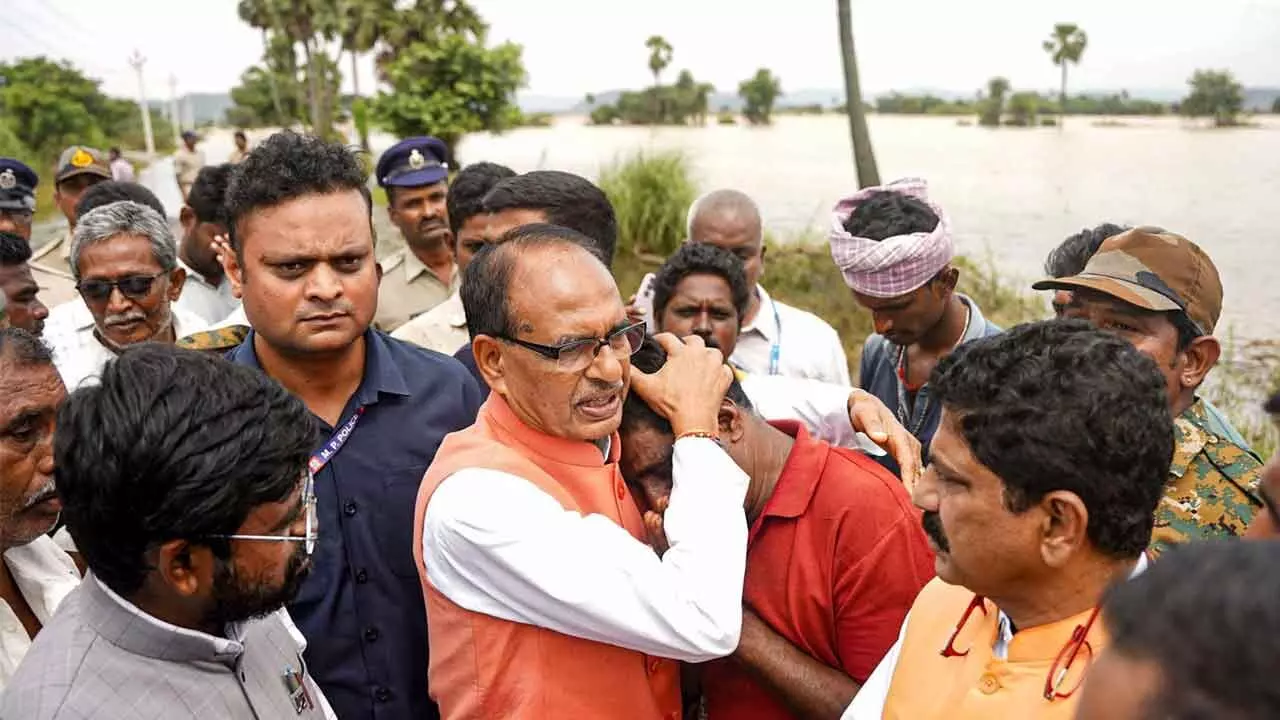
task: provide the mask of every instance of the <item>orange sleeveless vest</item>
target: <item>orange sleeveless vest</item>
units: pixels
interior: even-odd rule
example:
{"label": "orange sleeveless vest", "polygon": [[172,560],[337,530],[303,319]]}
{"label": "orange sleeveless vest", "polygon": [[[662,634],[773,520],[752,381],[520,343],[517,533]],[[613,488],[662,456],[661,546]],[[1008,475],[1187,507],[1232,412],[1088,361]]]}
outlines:
{"label": "orange sleeveless vest", "polygon": [[[922,590],[911,610],[903,643],[884,708],[883,720],[987,720],[991,718],[1018,718],[1022,720],[1071,720],[1079,692],[1049,702],[1044,696],[1046,680],[1059,653],[1069,641],[1075,628],[1086,623],[1092,610],[1051,624],[1019,631],[1012,637],[1005,660],[995,659],[992,647],[998,634],[998,608],[988,600],[982,604],[987,613],[975,609],[959,631],[952,646],[956,652],[969,652],[962,657],[944,657],[940,654],[974,597],[974,592],[934,579]],[[1062,694],[1078,687],[1092,659],[1089,650],[1081,649],[1060,686]],[[1106,643],[1101,619],[1095,621],[1086,637],[1094,657]]]}
{"label": "orange sleeveless vest", "polygon": [[514,415],[504,400],[491,393],[473,426],[446,437],[425,476],[416,501],[414,552],[426,603],[430,646],[429,687],[444,720],[500,719],[647,719],[679,720],[681,713],[678,664],[674,661],[469,611],[450,601],[428,582],[422,552],[423,520],[432,495],[443,480],[464,467],[492,469],[522,477],[556,499],[565,509],[607,516],[643,542],[648,535],[616,465],[620,444],[616,433],[612,438],[609,462],[603,463],[599,448],[591,444],[552,437],[529,428]]}

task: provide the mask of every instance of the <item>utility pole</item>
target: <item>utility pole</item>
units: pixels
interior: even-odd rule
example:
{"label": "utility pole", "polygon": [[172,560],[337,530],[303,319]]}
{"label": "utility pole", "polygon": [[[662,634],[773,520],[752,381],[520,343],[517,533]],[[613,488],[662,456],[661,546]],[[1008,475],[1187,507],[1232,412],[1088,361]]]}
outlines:
{"label": "utility pole", "polygon": [[129,62],[137,74],[139,91],[139,105],[142,116],[147,156],[155,156],[155,147],[152,129],[150,109],[147,100],[143,75],[143,70],[146,60],[136,48],[129,60]]}
{"label": "utility pole", "polygon": [[168,107],[168,113],[174,136],[175,147],[181,147],[181,143],[180,136],[182,129],[181,121],[179,117],[177,96],[176,94],[177,80],[175,75],[170,74],[169,78],[170,96],[170,101]]}

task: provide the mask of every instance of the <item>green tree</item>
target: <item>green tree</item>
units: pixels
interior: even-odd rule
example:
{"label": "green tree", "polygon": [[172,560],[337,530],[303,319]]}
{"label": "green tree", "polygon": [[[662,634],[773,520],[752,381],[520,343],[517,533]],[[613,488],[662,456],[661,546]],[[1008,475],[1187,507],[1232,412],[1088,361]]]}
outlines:
{"label": "green tree", "polygon": [[850,135],[853,157],[860,187],[877,186],[881,183],[871,141],[861,91],[852,26],[850,0],[837,0],[839,33],[847,101],[846,105],[850,128]]}
{"label": "green tree", "polygon": [[483,43],[487,32],[487,26],[471,5],[463,0],[415,0],[411,5],[399,10],[389,18],[379,38],[376,64],[382,79],[386,82],[386,70],[396,59],[401,50],[413,45],[437,43],[448,34],[460,34],[476,42]]}
{"label": "green tree", "polygon": [[1271,108],[1271,112],[1274,114],[1280,114],[1280,97],[1276,97],[1273,101]]}
{"label": "green tree", "polygon": [[1004,111],[1005,97],[1010,88],[1009,81],[1002,77],[996,77],[989,80],[985,97],[981,97],[979,101],[979,124],[988,127],[999,127]]}
{"label": "green tree", "polygon": [[107,98],[100,92],[99,82],[87,77],[66,61],[56,61],[43,57],[18,59],[11,64],[0,64],[0,116],[22,144],[42,157],[56,153],[69,144],[82,143],[100,146],[107,140],[97,119],[105,113]]}
{"label": "green tree", "polygon": [[1060,67],[1061,79],[1059,99],[1059,116],[1065,115],[1067,103],[1067,85],[1068,63],[1078,64],[1087,46],[1087,34],[1074,23],[1056,23],[1049,39],[1043,42],[1042,47],[1050,56],[1054,64]]}
{"label": "green tree", "polygon": [[380,39],[385,28],[395,11],[395,0],[341,0],[340,18],[342,47],[350,56],[353,90],[353,96],[360,97],[358,69],[357,61],[359,55],[372,51]]}
{"label": "green tree", "polygon": [[419,42],[402,48],[382,69],[385,81],[392,87],[392,93],[379,93],[371,108],[374,120],[398,137],[429,134],[441,139],[454,155],[450,166],[459,166],[456,156],[458,142],[466,133],[484,130],[499,131],[518,125],[519,110],[515,102],[515,92],[527,82],[519,46],[508,42],[491,48],[464,34],[454,32],[441,37],[435,42]]}
{"label": "green tree", "polygon": [[[289,126],[307,114],[306,98],[310,84],[307,69],[297,66],[294,42],[282,34],[273,34],[270,39],[267,52],[259,65],[252,66],[242,73],[239,85],[233,88],[230,93],[234,106],[228,110],[227,122],[242,127]],[[320,82],[326,94],[336,96],[339,90],[340,76],[336,63],[326,56],[319,66],[322,76]]]}
{"label": "green tree", "polygon": [[770,123],[774,105],[778,97],[783,94],[780,81],[768,69],[760,68],[753,77],[739,84],[739,95],[744,100],[743,116],[753,125],[762,125]]}
{"label": "green tree", "polygon": [[1181,102],[1180,112],[1190,118],[1213,118],[1213,126],[1221,128],[1235,126],[1240,123],[1240,115],[1244,110],[1244,89],[1235,79],[1228,70],[1197,70],[1187,82],[1192,90]]}
{"label": "green tree", "polygon": [[1237,82],[1229,71],[1197,70],[1189,80],[1190,94],[1181,102],[1180,109],[1182,114],[1191,117],[1212,117],[1216,127],[1225,127],[1237,125],[1244,106],[1243,87]]}
{"label": "green tree", "polygon": [[1041,101],[1040,96],[1033,92],[1016,92],[1009,97],[1007,110],[1008,114],[1007,125],[1018,127],[1030,127],[1035,125]]}
{"label": "green tree", "polygon": [[659,35],[653,35],[646,40],[645,46],[650,51],[648,66],[654,77],[654,86],[660,85],[660,75],[671,63],[673,55],[673,49],[666,39]]}

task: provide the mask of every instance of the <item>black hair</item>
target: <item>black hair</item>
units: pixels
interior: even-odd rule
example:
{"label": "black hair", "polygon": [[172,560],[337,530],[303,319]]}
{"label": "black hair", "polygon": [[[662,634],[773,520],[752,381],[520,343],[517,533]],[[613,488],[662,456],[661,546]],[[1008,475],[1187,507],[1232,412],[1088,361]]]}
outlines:
{"label": "black hair", "polygon": [[146,342],[126,350],[103,369],[100,384],[79,389],[72,394],[58,414],[54,443],[55,475],[67,528],[90,570],[112,590],[127,597],[138,589],[152,570],[146,555],[150,549],[169,540],[184,539],[208,546],[220,557],[229,557],[228,541],[207,539],[212,535],[235,533],[250,512],[262,504],[283,501],[300,486],[319,428],[302,402],[260,372],[202,353]]}
{"label": "black hair", "polygon": [[1276,392],[1267,399],[1264,404],[1264,411],[1270,414],[1280,414],[1280,392]]}
{"label": "black hair", "polygon": [[1102,242],[1111,237],[1122,233],[1131,228],[1111,223],[1103,223],[1093,228],[1087,228],[1068,237],[1050,252],[1044,263],[1044,271],[1049,277],[1058,278],[1074,276],[1080,274],[1089,260],[1096,253]]}
{"label": "black hair", "polygon": [[121,155],[121,149],[117,146],[113,146],[109,148],[109,153],[113,153],[117,155]]}
{"label": "black hair", "polygon": [[1184,312],[1177,310],[1165,313],[1177,331],[1177,351],[1181,352],[1187,349],[1193,342],[1204,334],[1194,321]]}
{"label": "black hair", "polygon": [[535,223],[514,228],[504,234],[498,243],[486,243],[474,256],[463,272],[460,294],[471,338],[481,335],[495,337],[514,336],[517,331],[509,310],[509,285],[520,252],[538,248],[567,245],[582,248],[599,261],[597,244],[590,238],[571,229],[546,223]]}
{"label": "black hair", "polygon": [[157,212],[161,218],[168,218],[164,206],[155,194],[143,185],[134,182],[114,181],[107,180],[87,188],[75,207],[75,216],[77,220],[96,208],[122,201],[131,201],[149,207]]}
{"label": "black hair", "polygon": [[359,191],[366,203],[372,228],[372,199],[367,184],[367,174],[356,152],[340,144],[329,142],[318,137],[285,130],[274,134],[261,142],[232,170],[226,192],[224,213],[232,245],[237,252],[243,251],[237,226],[254,211],[274,207],[299,197],[353,190]]}
{"label": "black hair", "polygon": [[246,133],[242,130],[237,129],[233,135],[233,138],[243,138],[247,140]]}
{"label": "black hair", "polygon": [[0,328],[0,362],[11,362],[23,367],[40,366],[53,368],[54,362],[51,348],[40,338],[23,329],[14,327]]}
{"label": "black hair", "polygon": [[852,235],[877,241],[900,235],[922,232],[932,232],[940,221],[938,215],[924,202],[914,197],[894,191],[885,190],[872,193],[864,200],[856,205],[844,223],[844,229]]}
{"label": "black hair", "polygon": [[[641,429],[652,429],[668,435],[674,434],[669,421],[658,414],[635,392],[629,392],[624,402],[622,421],[620,429],[623,433]],[[642,346],[631,358],[630,364],[633,369],[649,374],[657,373],[665,364],[668,356],[665,350],[650,336],[646,336]],[[748,412],[754,412],[753,406],[735,376],[725,396],[741,409]]]}
{"label": "black hair", "polygon": [[14,266],[23,264],[29,261],[33,253],[28,241],[20,236],[9,232],[0,232],[0,266]]}
{"label": "black hair", "polygon": [[199,222],[225,224],[224,204],[228,183],[233,166],[229,164],[202,167],[188,193],[186,204],[191,208]]}
{"label": "black hair", "polygon": [[574,230],[591,239],[606,266],[612,266],[617,240],[617,224],[614,210],[604,192],[586,179],[570,173],[558,171],[535,171],[505,179],[496,185],[483,199],[484,211],[495,213],[510,209],[540,210],[545,213],[547,222]]}
{"label": "black hair", "polygon": [[1275,541],[1216,541],[1195,542],[1172,549],[1138,577],[1110,588],[1104,598],[1103,617],[1110,639],[1107,651],[1135,660],[1152,662],[1159,667],[1158,690],[1148,701],[1145,717],[1173,720],[1216,718],[1235,720],[1269,720],[1280,715],[1280,687],[1270,676],[1280,664],[1280,646],[1272,641],[1280,632],[1280,572],[1280,545]]}
{"label": "black hair", "polygon": [[1066,490],[1079,496],[1089,511],[1087,537],[1099,552],[1119,558],[1136,557],[1148,545],[1153,527],[1153,515],[1163,491],[1173,453],[1174,427],[1165,393],[1164,380],[1153,361],[1124,339],[1078,320],[1053,320],[1021,325],[999,335],[966,343],[940,361],[929,379],[935,398],[958,425],[974,456],[1003,481],[1006,506],[1014,513],[1025,511],[1051,491]]}
{"label": "black hair", "polygon": [[655,318],[660,318],[680,282],[691,275],[704,274],[714,275],[723,278],[730,288],[732,301],[738,315],[739,327],[744,322],[750,302],[752,288],[747,282],[743,263],[735,254],[709,244],[700,242],[686,242],[655,273],[653,285],[653,312]]}
{"label": "black hair", "polygon": [[484,212],[484,198],[495,185],[508,178],[513,177],[517,174],[506,166],[489,162],[480,162],[469,165],[458,172],[449,185],[446,201],[447,212],[450,227],[455,237],[467,220]]}

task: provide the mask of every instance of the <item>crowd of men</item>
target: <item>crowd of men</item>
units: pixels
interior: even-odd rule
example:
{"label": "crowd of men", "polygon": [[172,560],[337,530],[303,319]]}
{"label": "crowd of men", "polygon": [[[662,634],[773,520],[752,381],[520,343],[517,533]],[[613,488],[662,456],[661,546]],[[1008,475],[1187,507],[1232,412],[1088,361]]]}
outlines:
{"label": "crowd of men", "polygon": [[191,134],[174,160],[183,207],[167,209],[112,156],[78,145],[61,153],[51,181],[69,230],[41,248],[30,247],[38,173],[15,160],[0,157],[0,689],[0,720],[93,718],[592,719],[1270,718],[1280,716],[1280,691],[1267,681],[1280,653],[1259,639],[1279,627],[1280,462],[1265,467],[1226,417],[1197,393],[1219,359],[1223,283],[1204,248],[1165,228],[1101,225],[1065,239],[1045,263],[1055,318],[1002,330],[961,292],[951,220],[917,178],[859,190],[835,205],[828,234],[832,260],[873,325],[853,378],[839,336],[828,322],[765,291],[763,223],[754,200],[731,188],[704,194],[688,210],[688,240],[632,293],[611,275],[619,228],[607,195],[585,178],[559,171],[518,172],[488,161],[450,169],[448,147],[433,137],[408,138],[381,155],[374,174],[405,248],[379,255],[367,166],[347,147],[285,130],[251,147],[240,133],[232,164],[208,165]]}

